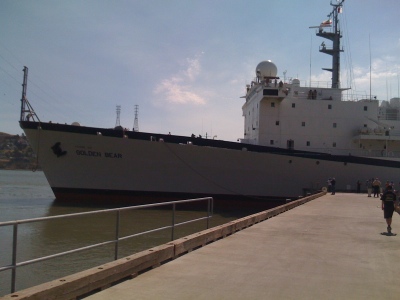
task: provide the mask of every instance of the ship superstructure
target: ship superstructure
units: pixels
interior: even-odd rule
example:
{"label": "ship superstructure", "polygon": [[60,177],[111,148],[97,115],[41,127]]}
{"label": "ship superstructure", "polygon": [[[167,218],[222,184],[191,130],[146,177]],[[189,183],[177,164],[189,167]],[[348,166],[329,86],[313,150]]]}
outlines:
{"label": "ship superstructure", "polygon": [[296,78],[284,83],[277,75],[277,67],[272,61],[264,61],[258,64],[255,71],[256,77],[246,88],[245,103],[242,108],[244,119],[244,135],[243,142],[260,145],[282,148],[321,152],[325,153],[383,158],[389,157],[400,158],[400,98],[394,98],[388,101],[381,102],[371,97],[358,99],[353,97],[350,100],[344,92],[349,88],[341,88],[340,79],[340,53],[344,51],[340,46],[341,34],[338,17],[344,1],[340,1],[336,4],[331,4],[334,8],[328,16],[330,18],[319,26],[312,26],[317,28],[316,35],[332,41],[332,47],[327,46],[324,41],[319,48],[320,52],[332,55],[332,67],[323,69],[332,73],[331,87],[301,85],[300,80]]}

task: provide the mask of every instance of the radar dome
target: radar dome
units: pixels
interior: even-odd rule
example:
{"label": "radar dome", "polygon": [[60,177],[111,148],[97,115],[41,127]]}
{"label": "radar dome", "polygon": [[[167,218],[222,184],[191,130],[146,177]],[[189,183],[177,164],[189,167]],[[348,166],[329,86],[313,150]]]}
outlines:
{"label": "radar dome", "polygon": [[295,86],[300,86],[300,80],[296,78],[292,80],[292,85]]}
{"label": "radar dome", "polygon": [[277,73],[277,68],[275,64],[270,60],[266,60],[268,61],[263,61],[258,64],[256,68],[256,76],[259,78],[272,77],[276,77]]}
{"label": "radar dome", "polygon": [[380,107],[388,107],[389,105],[389,101],[385,100],[382,100]]}

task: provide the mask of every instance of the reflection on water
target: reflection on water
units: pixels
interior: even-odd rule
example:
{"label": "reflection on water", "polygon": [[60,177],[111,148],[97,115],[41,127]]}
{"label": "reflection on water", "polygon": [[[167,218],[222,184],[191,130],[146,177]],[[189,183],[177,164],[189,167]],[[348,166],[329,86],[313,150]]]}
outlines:
{"label": "reflection on water", "polygon": [[[111,240],[115,238],[117,217],[116,212],[112,212],[39,222],[18,225],[18,234],[17,261],[20,262]],[[48,216],[60,215],[106,209],[103,207],[83,207],[62,205],[54,202],[54,197],[42,172],[5,171],[0,170],[0,222]],[[114,260],[114,243],[96,248],[25,266],[17,269],[17,278],[16,289],[19,290],[71,274]],[[119,237],[129,236],[136,233],[172,225],[172,209],[141,209],[121,212]],[[124,257],[152,247],[166,243],[171,240],[171,228],[151,233],[126,240],[120,241],[119,246],[118,258]],[[10,265],[12,257],[12,226],[0,227],[0,266]],[[210,228],[247,215],[252,212],[230,211],[232,212],[215,213],[210,221]],[[205,229],[207,225],[206,220],[175,227],[174,238],[176,239]],[[207,210],[189,211],[185,210],[177,210],[175,218],[176,223],[207,216]],[[10,293],[10,285],[11,271],[0,272],[0,296]]]}

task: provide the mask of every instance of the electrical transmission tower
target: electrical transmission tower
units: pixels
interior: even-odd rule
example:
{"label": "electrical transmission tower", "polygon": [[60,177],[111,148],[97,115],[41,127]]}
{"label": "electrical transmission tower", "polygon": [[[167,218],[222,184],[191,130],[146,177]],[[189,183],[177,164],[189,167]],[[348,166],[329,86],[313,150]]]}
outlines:
{"label": "electrical transmission tower", "polygon": [[139,105],[135,105],[134,107],[135,117],[134,122],[133,131],[137,131],[135,132],[139,131],[138,115],[139,113]]}
{"label": "electrical transmission tower", "polygon": [[118,105],[116,107],[116,114],[117,114],[115,127],[120,126],[120,117],[121,107],[122,106]]}

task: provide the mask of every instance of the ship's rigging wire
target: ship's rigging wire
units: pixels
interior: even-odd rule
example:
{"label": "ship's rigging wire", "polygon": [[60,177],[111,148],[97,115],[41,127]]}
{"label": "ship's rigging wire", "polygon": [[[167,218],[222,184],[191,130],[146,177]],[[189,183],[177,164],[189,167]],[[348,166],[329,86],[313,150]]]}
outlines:
{"label": "ship's rigging wire", "polygon": [[347,75],[346,77],[347,85],[350,89],[345,92],[350,95],[349,99],[354,100],[354,97],[357,90],[355,81],[354,76],[351,49],[348,26],[345,10],[343,10],[345,11],[339,15],[341,15],[340,20],[342,21],[345,41],[345,45],[347,46],[344,50],[344,56],[347,67]]}
{"label": "ship's rigging wire", "polygon": [[208,177],[197,170],[185,160],[169,147],[168,143],[164,142],[165,143],[162,143],[171,153],[173,155],[180,161],[189,169],[194,173],[205,180],[213,184],[217,187],[221,188],[221,189],[239,196],[250,199],[262,200],[263,198],[262,197],[252,196],[245,195],[236,191],[226,187]]}
{"label": "ship's rigging wire", "polygon": [[[12,75],[7,71],[4,68],[0,67],[0,69],[16,82],[19,86],[20,84],[20,80],[19,80]],[[31,91],[29,92],[37,97],[40,97],[33,91]],[[31,80],[27,80],[31,83],[36,86],[38,85],[34,84]],[[43,101],[47,102],[48,105],[49,103],[47,101],[43,100]],[[0,56],[2,58],[6,61],[1,55]],[[15,68],[13,65],[12,67],[15,69]],[[11,101],[16,101],[14,100],[13,100]]]}
{"label": "ship's rigging wire", "polygon": [[243,195],[239,193],[223,186],[220,184],[212,180],[208,177],[203,174],[194,168],[194,167],[181,157],[174,151],[169,147],[168,143],[163,143],[170,152],[180,161],[189,169],[195,173],[195,174],[209,182],[222,189],[235,194],[241,195]]}
{"label": "ship's rigging wire", "polygon": [[[81,111],[77,110],[74,106],[68,106],[70,102],[66,99],[56,91],[49,86],[49,84],[42,80],[37,76],[35,76],[35,80],[28,79],[29,85],[34,87],[37,89],[29,89],[29,94],[36,97],[35,101],[38,105],[40,100],[44,105],[40,109],[42,112],[42,109],[49,112],[49,108],[56,106],[57,108],[57,101],[64,109],[67,105],[69,109],[73,111],[74,116],[78,116],[81,115]],[[20,87],[21,83],[19,79],[15,78],[18,76],[12,74],[3,67],[0,67],[0,70],[4,72],[8,77],[13,79],[16,83],[16,85],[12,85],[8,84],[9,87],[18,92],[20,91]],[[12,68],[11,71],[13,72],[17,72],[19,78],[22,68],[16,67],[10,60],[5,58],[4,55],[0,54],[0,58],[8,65]],[[0,41],[0,47],[6,52],[18,63],[22,67],[24,64],[18,57],[3,44]],[[52,109],[51,114],[52,116],[56,115],[60,120],[65,120],[66,116],[65,113],[61,113],[59,109]],[[46,86],[46,89],[42,88],[42,86]],[[16,99],[12,99],[12,101],[17,101]]]}
{"label": "ship's rigging wire", "polygon": [[[1,70],[5,73],[16,82],[20,84],[20,80],[17,79],[13,76],[7,71],[3,68],[1,66],[0,69]],[[1,54],[0,57],[2,58]]]}

